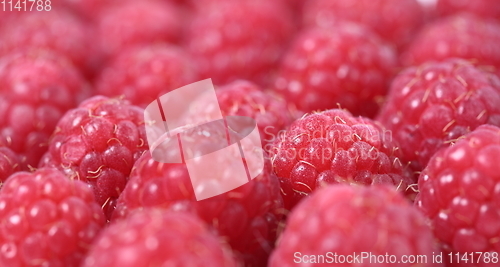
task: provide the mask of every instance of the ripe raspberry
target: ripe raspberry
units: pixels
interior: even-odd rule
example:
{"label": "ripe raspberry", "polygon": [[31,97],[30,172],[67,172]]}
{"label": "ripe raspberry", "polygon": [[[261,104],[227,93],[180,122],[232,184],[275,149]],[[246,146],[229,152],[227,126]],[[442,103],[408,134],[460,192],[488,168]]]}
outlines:
{"label": "ripe raspberry", "polygon": [[416,264],[399,262],[396,266],[442,266],[432,262],[434,253],[439,253],[431,230],[424,217],[417,209],[413,207],[398,193],[391,188],[384,186],[364,187],[341,185],[333,185],[316,192],[308,199],[301,203],[290,215],[288,223],[276,249],[272,254],[269,267],[296,266],[299,262],[301,266],[329,266],[333,265],[344,266],[388,266],[399,261],[415,260],[421,255],[425,255],[427,261]]}
{"label": "ripe raspberry", "polygon": [[213,235],[201,220],[191,214],[157,209],[136,210],[124,220],[114,222],[104,230],[92,247],[82,267],[139,267],[162,266],[199,266],[228,267],[237,266],[230,252],[229,248]]}
{"label": "ripe raspberry", "polygon": [[158,97],[167,92],[197,81],[198,75],[192,60],[189,57],[181,48],[172,45],[162,44],[157,44],[132,48],[118,53],[116,57],[101,73],[96,83],[97,93],[108,96],[118,96],[122,95],[133,104],[145,107]]}
{"label": "ripe raspberry", "polygon": [[41,161],[41,166],[54,166],[64,172],[68,177],[86,182],[92,189],[95,194],[97,202],[102,205],[105,213],[109,218],[113,210],[116,200],[125,186],[132,167],[134,163],[148,147],[144,126],[143,110],[122,100],[109,98],[101,96],[96,96],[81,103],[79,107],[68,111],[60,120],[49,144],[49,150]]}
{"label": "ripe raspberry", "polygon": [[420,65],[427,61],[441,61],[450,58],[462,58],[475,61],[483,65],[490,65],[497,69],[497,73],[500,73],[500,48],[498,44],[500,41],[500,23],[492,20],[483,19],[469,14],[461,14],[436,21],[426,26],[416,37],[403,56],[402,60],[405,65]]}
{"label": "ripe raspberry", "polygon": [[0,29],[0,35],[4,44],[4,51],[0,51],[0,57],[14,51],[23,51],[27,49],[45,49],[52,50],[70,59],[72,63],[88,76],[91,76],[96,58],[88,51],[93,49],[92,44],[88,37],[90,33],[89,27],[73,15],[63,10],[52,10],[48,12],[26,12],[12,20],[4,27]]}
{"label": "ripe raspberry", "polygon": [[336,108],[339,104],[355,114],[373,117],[377,111],[382,97],[386,94],[388,83],[396,66],[396,59],[395,52],[372,33],[358,25],[349,23],[341,23],[335,30],[313,29],[303,32],[294,43],[284,58],[278,77],[275,83],[276,90],[281,93],[300,110],[307,112],[317,110]]}
{"label": "ripe raspberry", "polygon": [[493,0],[483,0],[467,1],[445,0],[438,0],[436,4],[436,10],[439,16],[446,16],[453,15],[458,13],[465,12],[472,13],[481,17],[487,17],[495,19],[500,19],[500,2]]}
{"label": "ripe raspberry", "polygon": [[95,19],[105,6],[118,0],[52,0],[51,3],[52,9],[59,9],[63,8],[67,9],[81,17],[83,20],[91,21]]}
{"label": "ripe raspberry", "polygon": [[125,217],[132,209],[147,207],[158,207],[188,211],[198,215],[232,246],[239,258],[243,259],[247,266],[263,266],[275,242],[277,226],[282,216],[282,201],[279,191],[279,184],[275,176],[270,174],[270,166],[266,166],[263,172],[250,182],[229,192],[207,199],[196,201],[192,183],[185,164],[165,164],[153,160],[150,153],[145,153],[136,163],[130,177],[130,180],[119,199],[113,218]]}
{"label": "ripe raspberry", "polygon": [[116,53],[123,50],[126,46],[164,42],[178,42],[182,23],[182,19],[181,14],[175,5],[173,5],[166,1],[120,1],[114,5],[110,5],[105,8],[96,19],[97,29],[97,38],[101,52],[104,57],[112,56]]}
{"label": "ripe raspberry", "polygon": [[424,168],[432,155],[440,148],[446,146],[451,142],[482,124],[500,125],[500,79],[493,74],[482,70],[467,61],[456,59],[451,59],[440,63],[430,62],[421,66],[408,68],[399,74],[393,81],[388,98],[377,119],[389,130],[392,131],[394,139],[400,143],[402,151],[404,164],[409,162],[415,171],[419,171]]}
{"label": "ripe raspberry", "polygon": [[21,170],[21,161],[18,155],[10,149],[8,147],[4,147],[0,146],[0,187],[1,189],[1,184],[12,174],[16,172]]}
{"label": "ripe raspberry", "polygon": [[251,82],[243,80],[238,80],[217,88],[216,93],[219,106],[217,107],[205,104],[206,99],[202,98],[196,100],[196,104],[192,105],[196,108],[192,113],[203,117],[212,118],[221,111],[223,116],[245,116],[255,119],[260,132],[261,139],[264,150],[268,151],[280,132],[286,128],[298,116],[302,115],[299,111],[291,110],[285,102],[277,96],[267,92],[262,91],[260,87]]}
{"label": "ripe raspberry", "polygon": [[[445,254],[459,252],[461,256],[466,252],[490,252],[490,257],[497,257],[500,250],[500,175],[498,171],[498,163],[500,159],[500,128],[490,125],[482,125],[451,146],[436,153],[422,173],[418,182],[420,192],[417,196],[416,204],[432,222],[435,236],[442,242]],[[490,264],[484,264],[485,258],[479,261],[469,262],[462,261],[458,265],[455,253],[449,266],[494,266]]]}
{"label": "ripe raspberry", "polygon": [[[399,153],[391,139],[391,133],[386,131],[369,119],[361,117],[354,117],[347,111],[335,109],[309,115],[294,122],[277,143],[272,155],[272,161],[275,173],[280,179],[282,192],[285,203],[285,208],[292,209],[302,198],[325,184],[338,183],[370,185],[375,184],[387,184],[396,186],[403,192],[414,182],[405,171],[398,157]],[[409,195],[412,189],[407,189]]]}
{"label": "ripe raspberry", "polygon": [[187,33],[187,44],[188,50],[197,61],[203,78],[212,78],[215,84],[224,84],[239,79],[246,79],[261,85],[269,84],[282,53],[293,31],[293,21],[288,9],[284,8],[279,2],[271,1],[221,1],[216,4],[206,4],[203,9],[194,12],[194,17]]}
{"label": "ripe raspberry", "polygon": [[65,59],[45,51],[34,51],[23,53],[16,53],[0,58],[0,115],[0,146],[7,146],[22,158],[24,170],[28,165],[36,167],[41,157],[47,150],[47,142],[61,116],[69,109],[77,106],[79,102],[89,94],[89,87],[72,64]]}
{"label": "ripe raspberry", "polygon": [[84,183],[67,179],[59,170],[43,168],[31,173],[19,172],[11,176],[5,183],[0,192],[0,266],[78,266],[93,240],[105,223],[104,216],[99,206],[95,201],[91,192]]}
{"label": "ripe raspberry", "polygon": [[415,0],[358,0],[354,1],[350,0],[311,0],[305,3],[303,16],[304,24],[308,27],[314,25],[330,29],[339,21],[344,20],[360,23],[368,27],[387,41],[392,43],[399,47],[403,46],[411,40],[415,32],[421,25],[424,21],[424,12],[422,6]]}

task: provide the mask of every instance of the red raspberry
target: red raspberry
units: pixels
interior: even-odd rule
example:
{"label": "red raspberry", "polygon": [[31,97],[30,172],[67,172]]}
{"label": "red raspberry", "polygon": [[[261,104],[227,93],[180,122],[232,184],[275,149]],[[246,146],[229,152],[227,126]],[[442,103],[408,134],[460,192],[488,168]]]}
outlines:
{"label": "red raspberry", "polygon": [[419,171],[424,168],[432,155],[440,148],[446,146],[451,142],[482,124],[500,125],[500,79],[493,74],[482,70],[467,61],[456,59],[451,59],[440,63],[430,62],[421,66],[408,68],[399,74],[394,80],[386,103],[377,119],[392,132],[394,139],[400,143],[402,151],[404,163],[410,162],[414,171]]}
{"label": "red raspberry", "polygon": [[[135,2],[135,0],[51,0],[51,5],[53,9],[65,8],[78,15],[84,19],[93,22],[99,17],[101,13],[110,6],[115,5],[122,5],[126,2]],[[159,1],[174,2],[174,3],[183,1],[185,0],[143,0],[140,2],[153,1]]]}
{"label": "red raspberry", "polygon": [[20,171],[21,167],[21,161],[18,155],[10,149],[7,147],[1,147],[0,145],[0,187],[1,189],[1,184],[12,174],[18,171]]}
{"label": "red raspberry", "polygon": [[157,209],[136,210],[125,219],[113,223],[103,231],[92,247],[82,267],[139,267],[162,266],[185,266],[200,267],[204,266],[223,267],[237,266],[230,253],[230,249],[211,233],[202,221],[196,217],[187,213],[168,211]]}
{"label": "red raspberry", "polygon": [[489,17],[495,19],[500,18],[500,2],[495,0],[480,0],[468,1],[446,0],[437,0],[436,7],[437,13],[441,16],[445,16],[452,15],[463,12],[467,12],[475,14],[481,17]]}
{"label": "red raspberry", "polygon": [[16,51],[30,49],[49,49],[63,55],[72,61],[72,63],[87,75],[91,75],[96,59],[93,52],[89,53],[93,48],[89,38],[90,32],[89,27],[73,15],[63,10],[52,10],[47,12],[28,12],[16,17],[2,28],[0,28],[0,35],[4,44],[4,52],[0,51],[0,56]]}
{"label": "red raspberry", "polygon": [[304,24],[308,26],[315,25],[329,29],[332,29],[338,21],[345,20],[360,23],[372,30],[389,42],[393,43],[399,47],[407,43],[412,39],[415,32],[421,25],[424,21],[424,12],[422,6],[415,0],[358,0],[354,1],[350,0],[311,0],[305,3],[303,16]]}
{"label": "red raspberry", "polygon": [[216,93],[219,107],[204,104],[207,100],[203,98],[196,100],[195,109],[192,113],[202,117],[213,118],[221,111],[223,116],[245,116],[255,119],[260,132],[261,139],[264,150],[268,151],[277,137],[279,133],[292,123],[293,119],[302,114],[300,112],[290,109],[283,99],[271,93],[265,92],[258,86],[251,82],[243,80],[238,80],[226,85],[216,88]]}
{"label": "red raspberry", "polygon": [[123,2],[118,2],[114,5],[107,6],[101,13],[97,19],[97,39],[103,56],[111,56],[122,50],[127,46],[145,44],[160,42],[170,42],[174,43],[179,40],[182,21],[182,17],[177,7],[166,1],[127,1]]}
{"label": "red raspberry", "polygon": [[500,73],[500,48],[497,43],[500,43],[500,23],[496,21],[484,19],[466,14],[461,14],[436,21],[426,26],[416,37],[408,49],[402,57],[403,63],[407,65],[420,65],[427,61],[441,61],[450,58],[456,57],[476,61],[482,65],[490,65],[496,68],[498,73]]}
{"label": "red raspberry", "polygon": [[77,106],[79,102],[89,94],[89,87],[74,66],[63,57],[43,51],[34,50],[26,53],[18,53],[0,58],[0,115],[0,146],[7,146],[22,157],[24,168],[28,165],[36,167],[41,157],[47,150],[47,142],[61,116],[69,109]]}
{"label": "red raspberry", "polygon": [[221,1],[216,4],[207,4],[195,12],[193,20],[187,32],[187,47],[199,65],[203,78],[212,78],[215,84],[224,84],[239,79],[247,79],[262,85],[269,84],[273,77],[273,73],[284,49],[293,31],[293,21],[288,9],[284,8],[279,2],[269,1]]}
{"label": "red raspberry", "polygon": [[63,171],[68,177],[86,182],[95,193],[97,202],[102,205],[106,215],[109,217],[114,208],[114,204],[124,187],[134,163],[148,148],[144,125],[143,110],[122,100],[96,96],[85,101],[77,108],[67,112],[60,120],[49,144],[49,150],[41,162],[41,166],[54,166]]}
{"label": "red raspberry", "polygon": [[364,185],[379,184],[387,184],[396,186],[403,192],[414,182],[405,171],[398,157],[399,153],[391,139],[391,133],[386,131],[369,119],[361,117],[354,117],[347,111],[335,109],[309,115],[294,122],[275,145],[272,160],[274,171],[280,179],[282,192],[285,202],[285,208],[291,209],[302,199],[317,188],[332,183],[360,184]]}
{"label": "red raspberry", "polygon": [[145,107],[158,97],[167,92],[197,81],[198,74],[192,61],[186,53],[180,48],[172,45],[162,44],[157,44],[132,48],[118,53],[116,57],[101,73],[96,83],[97,93],[108,96],[115,96],[124,95],[126,99],[137,105]]}
{"label": "red raspberry", "polygon": [[334,108],[341,106],[356,114],[373,117],[377,111],[382,97],[386,94],[388,83],[396,66],[396,57],[394,51],[368,30],[355,24],[347,23],[341,23],[334,30],[318,29],[313,29],[303,32],[294,43],[284,58],[275,86],[278,91],[284,94],[289,101],[296,105],[298,109],[306,112]]}
{"label": "red raspberry", "polygon": [[[104,7],[109,4],[120,0],[51,0],[52,9],[58,9],[65,8],[78,15],[83,19],[91,21],[95,19],[97,15],[101,12]],[[125,0],[121,0],[122,2],[127,1]]]}
{"label": "red raspberry", "polygon": [[[432,222],[435,236],[442,242],[445,253],[453,252],[452,263],[447,266],[494,266],[486,263],[486,254],[478,261],[476,256],[474,262],[465,262],[461,257],[466,252],[490,252],[488,257],[497,259],[500,251],[500,175],[498,171],[498,163],[500,159],[500,128],[489,125],[483,125],[456,142],[453,146],[441,150],[430,160],[428,165],[422,172],[418,183],[420,192],[417,196],[416,204]],[[462,260],[460,265],[458,260]],[[457,255],[461,256],[457,259]]]}
{"label": "red raspberry", "polygon": [[217,231],[220,236],[228,241],[239,257],[245,261],[247,266],[262,266],[267,260],[268,255],[273,247],[276,237],[276,230],[282,214],[282,201],[279,191],[279,184],[275,176],[270,174],[270,165],[264,171],[250,182],[229,192],[207,199],[196,201],[194,190],[185,164],[165,164],[153,160],[150,153],[146,153],[137,161],[131,174],[129,182],[119,199],[113,218],[125,217],[130,211],[137,208],[152,207],[159,207],[180,210],[185,210],[196,214]]}
{"label": "red raspberry", "polygon": [[0,266],[78,266],[93,240],[104,225],[105,219],[100,207],[95,201],[92,193],[83,182],[68,180],[59,170],[43,168],[31,173],[19,172],[11,176],[5,183],[0,191]]}
{"label": "red raspberry", "polygon": [[[284,232],[276,249],[271,256],[269,267],[306,266],[361,266],[389,266],[394,262],[398,266],[442,266],[433,262],[433,255],[439,252],[430,228],[422,214],[408,203],[402,196],[391,188],[383,186],[367,187],[340,185],[334,185],[315,192],[311,197],[300,204],[291,214]],[[404,263],[397,261],[418,261],[420,256],[420,262]]]}

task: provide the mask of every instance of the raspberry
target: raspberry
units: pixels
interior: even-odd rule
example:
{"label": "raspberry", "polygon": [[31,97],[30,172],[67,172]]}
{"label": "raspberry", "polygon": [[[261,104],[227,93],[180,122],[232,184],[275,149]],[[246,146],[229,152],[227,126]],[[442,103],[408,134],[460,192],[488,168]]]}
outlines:
{"label": "raspberry", "polygon": [[137,210],[124,220],[114,222],[104,230],[94,244],[84,262],[83,267],[130,267],[169,266],[199,266],[228,267],[237,266],[234,260],[231,256],[229,248],[213,235],[201,220],[191,214],[157,209]]}
{"label": "raspberry", "polygon": [[153,160],[150,153],[145,153],[135,164],[129,182],[118,201],[117,207],[113,215],[113,219],[126,217],[133,209],[149,207],[158,207],[192,212],[201,218],[216,231],[222,238],[226,239],[238,256],[246,262],[246,266],[262,266],[267,260],[268,255],[273,247],[276,236],[276,230],[281,217],[282,200],[279,191],[279,184],[275,176],[270,174],[270,167],[266,165],[264,171],[250,182],[229,192],[196,202],[194,191],[186,165],[182,164],[165,164]]}
{"label": "raspberry", "polygon": [[380,100],[386,93],[388,83],[396,66],[396,57],[394,51],[368,30],[355,24],[347,23],[340,23],[334,30],[318,29],[307,30],[299,36],[285,56],[277,79],[275,83],[276,90],[284,94],[288,101],[296,105],[298,109],[307,112],[335,108],[339,105],[358,115],[373,117],[378,109]]}
{"label": "raspberry", "polygon": [[203,78],[212,78],[215,84],[224,84],[239,79],[246,79],[261,85],[266,85],[271,82],[276,66],[287,43],[293,31],[293,21],[288,9],[284,8],[279,2],[269,1],[221,1],[216,4],[207,4],[195,12],[193,20],[187,31],[187,44],[188,50],[196,59]]}
{"label": "raspberry", "polygon": [[97,93],[108,96],[115,96],[124,95],[126,99],[137,105],[145,107],[158,97],[167,92],[197,81],[198,74],[192,61],[186,53],[180,48],[172,45],[162,44],[157,44],[132,48],[118,53],[116,57],[101,73],[96,83]]}
{"label": "raspberry", "polygon": [[96,96],[81,103],[79,107],[68,111],[60,120],[49,144],[49,150],[41,161],[40,166],[54,166],[64,172],[68,177],[86,182],[95,194],[97,202],[102,205],[106,215],[109,217],[114,208],[115,202],[125,185],[135,160],[139,158],[144,151],[148,149],[143,119],[143,110],[122,100],[109,98],[101,96]]}
{"label": "raspberry", "polygon": [[424,168],[432,155],[440,148],[446,146],[451,142],[482,124],[500,125],[500,79],[493,74],[482,70],[469,62],[457,59],[451,59],[440,63],[432,62],[416,67],[409,68],[400,73],[393,81],[387,100],[377,119],[389,130],[392,131],[394,139],[400,143],[403,154],[403,162],[409,162],[415,171],[419,171]]}
{"label": "raspberry", "polygon": [[283,196],[285,203],[285,208],[291,209],[305,196],[326,184],[334,183],[359,184],[365,185],[378,184],[387,184],[396,186],[404,192],[413,182],[401,164],[397,148],[392,142],[390,134],[370,119],[359,117],[354,117],[347,111],[335,109],[309,115],[294,122],[278,141],[272,155],[272,161],[275,173],[280,179]]}
{"label": "raspberry", "polygon": [[10,149],[7,147],[1,147],[0,145],[0,189],[1,187],[2,182],[3,182],[12,174],[18,171],[20,171],[21,161],[18,155]]}
{"label": "raspberry", "polygon": [[243,80],[238,80],[217,88],[216,93],[219,106],[216,107],[205,104],[206,99],[202,98],[196,100],[198,104],[192,105],[199,108],[191,113],[201,117],[214,118],[220,109],[222,116],[245,116],[255,119],[259,129],[263,148],[268,151],[277,137],[279,133],[292,123],[293,119],[301,114],[299,111],[291,110],[286,103],[278,96],[265,92],[257,85],[251,82]]}
{"label": "raspberry", "polygon": [[7,146],[22,158],[24,170],[28,166],[36,167],[41,157],[47,149],[47,142],[61,116],[68,110],[78,105],[81,100],[89,95],[89,87],[74,66],[64,58],[45,51],[38,50],[30,52],[11,54],[0,59],[0,115],[0,146]]}
{"label": "raspberry", "polygon": [[71,14],[62,10],[52,10],[49,12],[28,12],[16,17],[2,28],[0,28],[0,35],[4,44],[4,51],[0,50],[0,57],[14,51],[22,51],[28,49],[45,49],[52,50],[70,59],[72,63],[88,76],[92,75],[94,65],[96,59],[93,53],[89,53],[93,48],[89,38],[90,31],[87,25]]}
{"label": "raspberry", "polygon": [[101,52],[104,57],[111,57],[116,53],[123,50],[126,46],[163,42],[169,42],[174,43],[179,41],[182,22],[181,14],[176,6],[166,1],[128,1],[122,2],[118,1],[115,5],[110,5],[105,8],[96,19],[97,29],[97,38]]}
{"label": "raspberry", "polygon": [[67,179],[62,173],[55,169],[43,168],[31,173],[19,172],[11,176],[5,183],[0,192],[0,266],[78,266],[93,240],[105,223],[104,216],[99,206],[95,201],[91,192],[84,183]]}
{"label": "raspberry", "polygon": [[457,263],[456,252],[462,255],[466,252],[478,253],[483,252],[490,252],[490,256],[497,259],[500,251],[500,244],[499,240],[500,232],[500,178],[497,165],[500,158],[500,128],[490,125],[482,125],[459,140],[452,146],[441,150],[435,154],[421,174],[418,184],[420,192],[417,196],[416,204],[432,222],[435,236],[441,241],[446,255],[450,252],[454,253],[451,266],[494,266],[486,263],[487,259],[483,258],[468,263],[464,261]]}
{"label": "raspberry", "polygon": [[330,29],[340,20],[345,20],[360,23],[369,28],[389,42],[401,47],[410,41],[415,33],[424,21],[424,11],[420,4],[415,0],[358,0],[354,1],[350,0],[313,0],[306,2],[303,13],[304,20],[304,24],[308,26],[315,25]]}
{"label": "raspberry", "polygon": [[[398,193],[391,188],[384,186],[364,187],[341,185],[333,185],[316,192],[308,199],[301,203],[291,214],[284,232],[276,249],[271,256],[269,267],[296,266],[298,262],[303,266],[328,266],[332,264],[342,266],[390,266],[390,262],[394,263],[400,261],[396,266],[441,266],[432,262],[434,253],[439,253],[431,230],[424,217],[417,209],[413,207]],[[401,261],[409,260],[413,257],[427,257],[427,262],[409,263],[405,264]],[[369,258],[360,258],[364,256]]]}
{"label": "raspberry", "polygon": [[442,61],[449,58],[462,58],[475,61],[483,65],[490,65],[497,69],[497,73],[500,74],[500,48],[498,44],[500,41],[500,23],[496,21],[484,19],[468,14],[460,14],[433,22],[426,26],[416,37],[402,57],[403,63],[407,65],[419,65],[429,61]]}
{"label": "raspberry", "polygon": [[437,13],[441,16],[446,16],[453,15],[458,13],[465,12],[472,13],[481,17],[487,17],[497,19],[500,17],[500,2],[493,0],[483,0],[467,1],[445,0],[438,0],[436,4],[436,9]]}

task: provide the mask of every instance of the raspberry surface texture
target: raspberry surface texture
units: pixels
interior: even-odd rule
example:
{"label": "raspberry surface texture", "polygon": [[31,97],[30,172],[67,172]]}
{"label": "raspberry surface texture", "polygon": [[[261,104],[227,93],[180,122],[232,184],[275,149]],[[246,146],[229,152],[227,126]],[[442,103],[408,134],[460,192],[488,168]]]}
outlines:
{"label": "raspberry surface texture", "polygon": [[64,176],[59,170],[48,168],[41,168],[32,173],[24,172],[19,172],[11,176],[4,184],[0,191],[0,266],[79,266],[90,245],[105,223],[105,217],[99,205],[95,202],[93,194],[85,184],[79,181],[73,181]]}
{"label": "raspberry surface texture", "polygon": [[154,44],[126,49],[121,52],[117,53],[116,57],[103,69],[96,83],[96,93],[112,97],[119,96],[123,96],[133,104],[144,107],[163,94],[194,82],[198,80],[198,74],[193,61],[185,51],[179,47],[173,45],[163,44]]}
{"label": "raspberry surface texture", "polygon": [[176,6],[167,1],[125,1],[121,3],[120,1],[105,7],[96,19],[97,36],[96,37],[101,55],[105,57],[111,57],[128,46],[135,45],[163,42],[175,43],[179,41],[182,24],[182,15]]}
{"label": "raspberry surface texture", "polygon": [[294,30],[293,20],[289,11],[278,2],[257,0],[258,1],[221,1],[214,3],[210,1],[194,13],[194,17],[187,30],[186,37],[186,46],[197,62],[203,78],[211,78],[217,86],[239,79],[246,79],[261,85],[271,84],[278,62]]}
{"label": "raspberry surface texture", "polygon": [[309,115],[294,122],[275,144],[272,156],[273,171],[279,177],[286,208],[290,210],[303,198],[320,187],[332,183],[369,185],[380,184],[387,184],[395,186],[402,191],[411,194],[412,190],[408,187],[415,183],[399,160],[397,145],[393,143],[390,134],[370,119],[362,117],[354,117],[347,111],[335,109]]}
{"label": "raspberry surface texture", "polygon": [[227,244],[223,244],[221,240],[208,229],[202,220],[190,214],[156,209],[136,210],[126,218],[112,223],[109,227],[105,229],[95,242],[84,262],[83,267],[143,267],[158,266],[227,267],[237,267],[236,263]]}
{"label": "raspberry surface texture", "polygon": [[113,211],[116,200],[125,186],[134,163],[148,148],[144,125],[143,110],[123,100],[99,96],[95,96],[81,103],[78,107],[67,112],[60,120],[49,144],[49,150],[44,156],[40,164],[42,166],[54,166],[66,174],[69,178],[86,182],[95,194],[97,202],[102,205],[106,215],[109,217]]}
{"label": "raspberry surface texture", "polygon": [[282,216],[282,201],[279,191],[279,184],[275,176],[271,174],[269,166],[258,176],[248,183],[229,192],[207,199],[196,201],[188,170],[184,164],[165,164],[153,160],[150,153],[146,153],[136,162],[128,184],[119,199],[113,218],[123,218],[134,209],[145,207],[156,207],[188,211],[198,216],[209,225],[224,239],[229,243],[237,256],[245,262],[245,266],[262,266],[266,261],[276,239],[276,230]]}
{"label": "raspberry surface texture", "polygon": [[[498,170],[498,161],[500,157],[500,128],[490,125],[482,125],[456,142],[453,146],[440,150],[431,160],[420,176],[418,184],[420,192],[417,196],[416,204],[432,222],[434,234],[441,242],[445,255],[451,252],[454,256],[446,257],[449,266],[493,266],[497,264],[500,251],[500,174]],[[464,260],[461,256],[467,252],[477,253],[482,252],[485,258]]]}
{"label": "raspberry surface texture", "polygon": [[89,86],[75,67],[67,60],[55,54],[40,50],[34,50],[24,53],[16,53],[0,58],[0,145],[8,147],[20,156],[25,170],[29,166],[36,167],[41,157],[47,150],[47,143],[58,121],[66,111],[77,106],[79,102],[90,95]]}
{"label": "raspberry surface texture", "polygon": [[71,13],[61,9],[37,12],[22,12],[21,15],[14,16],[15,19],[7,21],[3,27],[0,26],[0,34],[4,47],[3,52],[0,48],[0,56],[3,56],[14,51],[23,51],[29,49],[41,49],[52,50],[70,59],[73,64],[86,75],[91,76],[93,71],[92,68],[95,63],[96,57],[93,52],[93,44],[88,37],[91,33],[89,26]]}
{"label": "raspberry surface texture", "polygon": [[483,124],[500,125],[500,79],[495,75],[476,66],[468,61],[456,59],[451,59],[444,62],[431,62],[404,70],[393,81],[387,101],[377,119],[389,130],[392,131],[394,139],[399,142],[402,150],[404,164],[410,163],[413,170],[418,171],[425,167],[431,156],[440,148],[448,145],[456,139]]}
{"label": "raspberry surface texture", "polygon": [[489,17],[495,19],[500,19],[500,2],[493,0],[483,0],[467,1],[445,0],[438,0],[436,4],[436,9],[439,16],[447,16],[456,14],[464,12],[472,13],[481,17]]}
{"label": "raspberry surface texture", "polygon": [[490,66],[494,70],[496,69],[497,75],[500,74],[500,46],[497,45],[500,41],[500,22],[487,18],[483,18],[470,14],[460,14],[442,19],[426,25],[419,33],[412,42],[408,49],[402,56],[402,60],[405,65],[419,65],[429,61],[442,61],[449,58],[462,58],[477,62],[478,64]]}
{"label": "raspberry surface texture", "polygon": [[424,23],[424,12],[422,6],[415,0],[358,0],[354,1],[350,0],[311,0],[305,2],[303,14],[303,18],[305,26],[318,26],[330,29],[334,29],[335,23],[342,20],[356,22],[364,25],[368,27],[386,40],[400,47],[406,44],[412,39],[415,32]]}
{"label": "raspberry surface texture", "polygon": [[[432,233],[423,215],[406,200],[400,193],[389,187],[383,186],[366,187],[342,185],[331,185],[316,192],[309,198],[297,206],[290,216],[287,225],[276,249],[273,253],[269,263],[269,267],[304,266],[391,266],[394,262],[398,266],[444,266],[440,264],[433,264],[431,260],[434,253],[440,253]],[[412,256],[425,255],[428,261],[416,263],[403,263]],[[354,256],[362,254],[368,258],[362,259],[360,255],[355,262]]]}
{"label": "raspberry surface texture", "polygon": [[318,28],[307,30],[299,34],[284,57],[275,84],[276,91],[284,95],[289,102],[295,104],[297,109],[307,112],[342,107],[357,115],[374,117],[387,91],[389,80],[394,73],[397,61],[395,51],[369,30],[356,24],[348,23],[339,23],[337,27],[330,30]]}
{"label": "raspberry surface texture", "polygon": [[[4,146],[0,146],[0,184],[4,182],[10,175],[16,172],[21,170],[21,161],[18,155],[10,149],[9,148]],[[1,189],[1,184],[0,187]]]}

